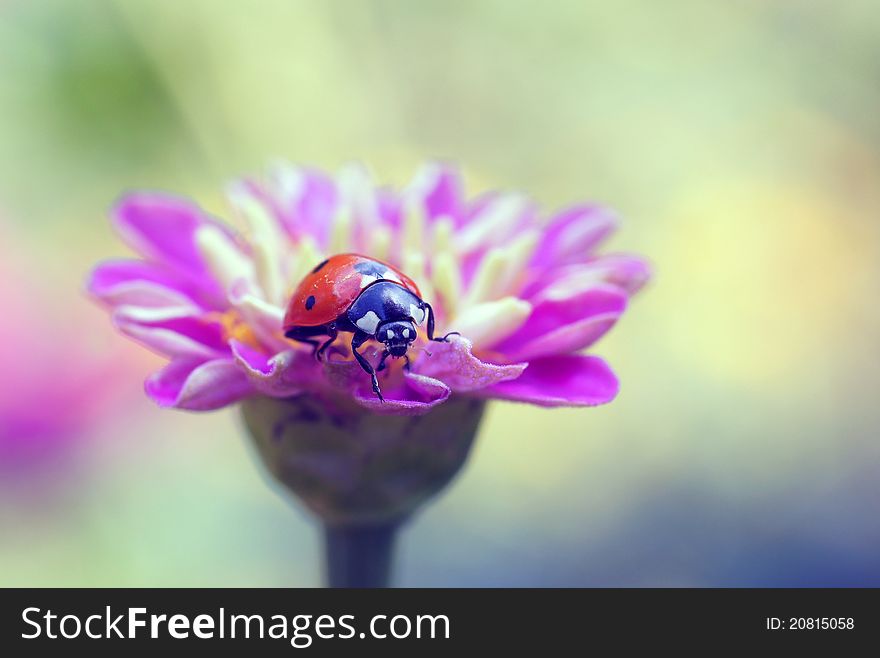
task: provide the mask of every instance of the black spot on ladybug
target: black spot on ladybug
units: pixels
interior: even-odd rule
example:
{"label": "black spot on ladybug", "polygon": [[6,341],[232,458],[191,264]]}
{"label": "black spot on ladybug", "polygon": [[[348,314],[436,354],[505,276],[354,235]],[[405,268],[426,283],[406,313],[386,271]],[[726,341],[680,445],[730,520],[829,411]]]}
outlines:
{"label": "black spot on ladybug", "polygon": [[318,272],[328,263],[329,259],[325,259],[320,263],[312,270],[312,274],[314,274]]}
{"label": "black spot on ladybug", "polygon": [[314,307],[316,300],[315,296],[311,295],[306,299],[305,306],[306,310],[310,310]]}

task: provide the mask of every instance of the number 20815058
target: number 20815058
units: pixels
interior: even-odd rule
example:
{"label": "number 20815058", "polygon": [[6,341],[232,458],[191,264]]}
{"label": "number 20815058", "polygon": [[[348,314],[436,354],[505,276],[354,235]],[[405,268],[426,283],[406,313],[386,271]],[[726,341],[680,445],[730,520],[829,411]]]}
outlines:
{"label": "number 20815058", "polygon": [[854,629],[854,619],[850,617],[794,617],[788,618],[768,617],[766,620],[766,630],[850,630]]}

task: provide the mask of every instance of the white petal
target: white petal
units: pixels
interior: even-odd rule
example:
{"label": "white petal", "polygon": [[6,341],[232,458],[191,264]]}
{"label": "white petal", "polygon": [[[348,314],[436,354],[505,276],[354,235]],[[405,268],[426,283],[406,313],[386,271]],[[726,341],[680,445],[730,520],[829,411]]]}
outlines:
{"label": "white petal", "polygon": [[189,298],[177,291],[154,282],[143,280],[131,280],[118,283],[101,291],[100,298],[104,301],[114,306],[163,307],[180,307],[184,306],[196,309]]}
{"label": "white petal", "polygon": [[288,346],[281,337],[284,311],[281,307],[269,303],[250,293],[246,293],[236,296],[230,296],[230,301],[240,314],[242,319],[251,329],[259,341],[265,345],[284,350]]}
{"label": "white petal", "polygon": [[529,302],[513,297],[506,298],[476,305],[462,311],[446,329],[458,331],[466,338],[472,341],[475,347],[488,347],[508,336],[521,327],[531,313],[532,308]]}
{"label": "white petal", "polygon": [[392,242],[392,234],[391,230],[387,225],[381,224],[371,228],[367,237],[369,241],[367,252],[374,257],[383,260],[388,259]]}
{"label": "white petal", "polygon": [[299,203],[306,190],[305,178],[299,167],[285,162],[277,162],[270,168],[270,174],[275,184],[275,189],[284,206],[287,207],[294,207]]}
{"label": "white petal", "polygon": [[455,240],[458,253],[468,253],[482,247],[497,244],[499,240],[508,237],[519,221],[527,206],[526,198],[517,194],[506,194],[494,200],[478,215],[472,218],[458,234]]}
{"label": "white petal", "polygon": [[345,202],[339,204],[332,221],[330,240],[330,253],[335,254],[344,253],[352,251],[353,246],[351,240],[353,232],[351,229],[352,225],[352,212]]}
{"label": "white petal", "polygon": [[121,332],[153,351],[167,357],[181,356],[186,357],[196,356],[206,358],[214,358],[219,354],[216,350],[188,337],[171,330],[158,327],[129,324],[125,324],[120,327]]}
{"label": "white petal", "polygon": [[154,323],[176,318],[202,316],[204,311],[193,305],[183,304],[176,306],[152,307],[146,307],[127,305],[117,307],[114,312],[114,317],[122,320],[131,321],[139,323]]}
{"label": "white petal", "polygon": [[423,298],[428,299],[433,298],[433,292],[430,284],[430,280],[426,273],[426,263],[425,258],[422,252],[411,251],[404,254],[403,259],[403,269],[409,277],[415,281],[421,292]]}
{"label": "white petal", "polygon": [[229,237],[219,229],[213,226],[201,226],[196,233],[196,245],[214,276],[223,286],[225,290],[229,291],[234,283],[242,278],[248,281],[254,281],[254,265],[239,249]]}
{"label": "white petal", "polygon": [[344,166],[336,176],[337,186],[344,205],[348,206],[361,223],[366,226],[372,226],[379,223],[378,204],[375,193],[375,187],[370,174],[362,164],[352,163]]}
{"label": "white petal", "polygon": [[421,253],[424,249],[424,236],[426,232],[426,218],[421,199],[410,198],[412,199],[404,199],[402,235],[402,245],[404,254],[411,252]]}
{"label": "white petal", "polygon": [[481,260],[463,300],[463,306],[468,307],[488,301],[492,301],[495,282],[501,278],[506,269],[507,261],[504,251],[498,248],[492,248]]}
{"label": "white petal", "polygon": [[319,263],[326,257],[319,248],[313,236],[305,235],[291,246],[287,259],[287,267],[288,273],[286,291],[283,300],[287,301],[300,281]]}
{"label": "white petal", "polygon": [[283,285],[281,273],[281,257],[280,248],[285,242],[280,228],[276,219],[259,199],[255,198],[243,185],[237,184],[230,189],[228,194],[230,201],[238,213],[247,223],[251,233],[250,242],[253,248],[257,279],[267,299],[274,303],[280,303],[283,292]]}

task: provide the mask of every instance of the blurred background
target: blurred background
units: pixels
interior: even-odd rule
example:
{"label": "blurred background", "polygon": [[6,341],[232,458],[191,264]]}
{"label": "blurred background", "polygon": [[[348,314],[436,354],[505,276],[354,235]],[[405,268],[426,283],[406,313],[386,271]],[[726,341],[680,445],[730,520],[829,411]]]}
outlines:
{"label": "blurred background", "polygon": [[85,298],[82,281],[94,261],[125,254],[106,220],[108,206],[126,188],[173,189],[224,216],[223,184],[280,158],[335,170],[350,159],[366,162],[382,181],[403,185],[419,162],[436,156],[462,163],[472,193],[491,187],[524,189],[549,209],[589,198],[617,208],[626,220],[610,248],[645,253],[656,266],[657,278],[635,301],[621,323],[593,351],[607,358],[623,381],[618,401],[598,409],[549,411],[501,403],[492,407],[470,463],[453,487],[410,525],[401,541],[397,583],[408,586],[880,586],[880,361],[880,215],[880,23],[874,2],[746,1],[733,3],[570,0],[541,5],[501,1],[268,1],[245,3],[163,0],[4,0],[0,2],[0,517],[0,585],[315,586],[320,582],[318,533],[305,516],[265,484],[233,410],[201,415],[159,410],[142,393],[141,382],[161,361],[113,333],[104,312]]}

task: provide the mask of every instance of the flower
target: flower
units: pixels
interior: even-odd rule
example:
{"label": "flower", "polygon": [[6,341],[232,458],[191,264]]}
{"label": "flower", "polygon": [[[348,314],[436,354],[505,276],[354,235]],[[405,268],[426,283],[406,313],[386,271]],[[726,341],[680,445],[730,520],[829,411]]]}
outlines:
{"label": "flower", "polygon": [[[122,198],[112,212],[118,233],[142,258],[101,263],[90,276],[89,291],[112,309],[113,321],[121,332],[171,360],[145,382],[146,393],[161,406],[200,411],[219,408],[256,395],[282,399],[307,394],[318,399],[351,402],[373,412],[412,415],[425,413],[454,395],[512,400],[546,406],[592,406],[613,400],[619,388],[615,375],[600,357],[580,353],[604,335],[624,312],[628,298],[648,280],[648,267],[640,257],[622,254],[597,255],[596,249],[617,227],[614,214],[597,205],[578,205],[548,216],[521,194],[496,192],[467,200],[459,172],[441,163],[424,165],[409,185],[398,191],[375,185],[361,166],[347,166],[335,177],[301,167],[278,165],[262,180],[246,178],[231,184],[228,196],[241,230],[219,221],[188,200],[167,194],[136,192]],[[409,372],[396,364],[383,373],[384,404],[372,392],[370,382],[341,339],[321,363],[312,357],[311,348],[286,339],[281,329],[285,306],[298,281],[327,255],[352,251],[388,261],[412,277],[435,310],[440,333],[461,332],[446,343],[428,343],[422,335]],[[375,364],[378,349],[362,350]]]}
{"label": "flower", "polygon": [[[245,426],[267,471],[322,521],[326,528],[328,583],[335,585],[386,585],[395,530],[453,478],[467,459],[488,399],[496,398],[549,406],[589,406],[611,401],[619,390],[616,377],[601,358],[581,353],[614,326],[630,298],[648,279],[648,269],[643,259],[625,254],[599,255],[594,250],[616,227],[615,215],[596,205],[579,205],[548,216],[521,194],[495,192],[467,200],[459,174],[450,166],[434,163],[424,166],[403,190],[375,186],[361,166],[348,166],[334,177],[309,169],[280,165],[263,180],[244,179],[231,184],[228,196],[241,229],[219,221],[186,199],[159,193],[131,193],[120,200],[112,213],[120,235],[142,258],[101,263],[92,273],[88,290],[110,308],[117,329],[171,361],[146,381],[147,394],[162,406],[201,411],[239,403]],[[395,362],[381,373],[384,401],[378,397],[346,341],[338,339],[319,361],[310,347],[285,338],[283,327],[286,307],[301,279],[331,255],[352,252],[389,262],[411,277],[435,312],[439,335],[459,331],[446,342],[429,342],[423,334],[413,346],[410,370]],[[361,346],[360,353],[376,366],[381,351]]]}

